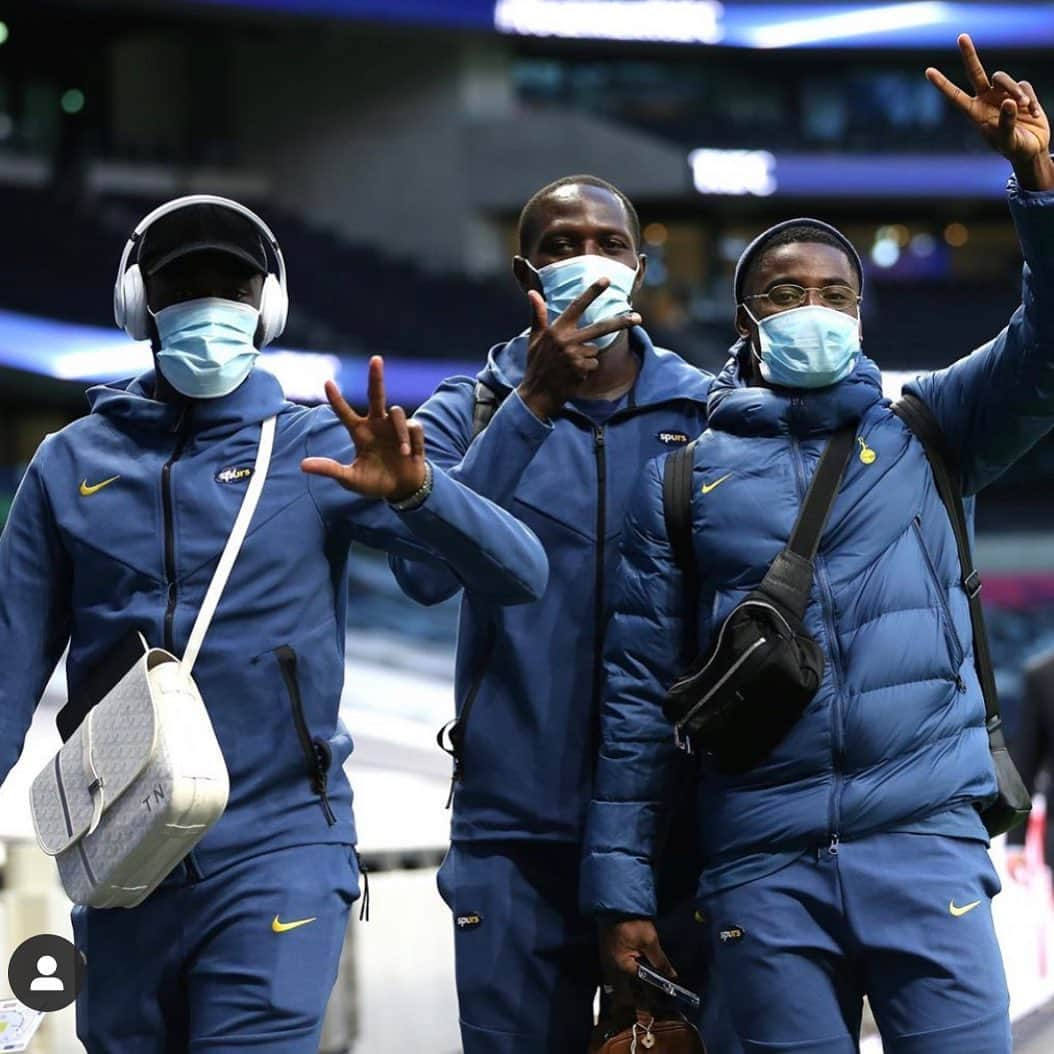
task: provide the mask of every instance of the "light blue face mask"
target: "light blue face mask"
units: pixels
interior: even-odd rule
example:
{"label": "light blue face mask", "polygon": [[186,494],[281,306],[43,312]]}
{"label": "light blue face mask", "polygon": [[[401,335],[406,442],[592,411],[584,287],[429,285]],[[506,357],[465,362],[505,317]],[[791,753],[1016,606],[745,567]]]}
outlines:
{"label": "light blue face mask", "polygon": [[[578,321],[580,329],[633,311],[629,300],[638,271],[607,257],[590,254],[562,260],[534,270],[540,280],[550,323],[566,310],[588,287],[601,277],[610,278],[610,284],[585,310]],[[608,348],[618,337],[621,330],[595,339],[591,343],[600,349]]]}
{"label": "light blue face mask", "polygon": [[250,305],[219,298],[200,298],[168,306],[154,315],[161,344],[157,357],[158,368],[175,390],[188,397],[206,399],[222,397],[235,390],[252,371],[259,351],[252,342],[259,323],[259,311]]}
{"label": "light blue face mask", "polygon": [[771,384],[791,388],[822,388],[838,383],[851,373],[861,353],[859,320],[840,311],[818,305],[810,305],[774,314],[759,321],[746,309],[758,327],[760,371],[764,379]]}

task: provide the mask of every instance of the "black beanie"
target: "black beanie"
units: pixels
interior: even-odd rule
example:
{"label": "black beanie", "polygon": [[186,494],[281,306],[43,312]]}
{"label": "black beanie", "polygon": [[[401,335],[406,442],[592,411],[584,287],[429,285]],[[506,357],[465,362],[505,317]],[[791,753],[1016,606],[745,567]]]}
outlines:
{"label": "black beanie", "polygon": [[734,276],[734,293],[736,305],[742,302],[742,286],[750,264],[760,255],[774,237],[789,228],[802,227],[817,229],[833,236],[846,251],[856,270],[861,290],[863,286],[863,268],[859,254],[848,238],[833,226],[815,218],[803,217],[781,222],[771,227],[755,238],[742,253],[737,263]]}

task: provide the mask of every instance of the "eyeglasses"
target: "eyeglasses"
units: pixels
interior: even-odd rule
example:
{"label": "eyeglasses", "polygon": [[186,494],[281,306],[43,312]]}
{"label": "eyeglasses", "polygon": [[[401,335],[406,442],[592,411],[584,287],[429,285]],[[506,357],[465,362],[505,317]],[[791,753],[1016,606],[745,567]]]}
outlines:
{"label": "eyeglasses", "polygon": [[781,284],[774,287],[765,293],[744,297],[748,300],[766,299],[773,307],[781,310],[802,306],[806,301],[809,293],[814,291],[818,293],[821,301],[827,307],[838,310],[844,310],[859,304],[863,298],[847,285],[835,284],[822,287],[804,287],[794,284]]}

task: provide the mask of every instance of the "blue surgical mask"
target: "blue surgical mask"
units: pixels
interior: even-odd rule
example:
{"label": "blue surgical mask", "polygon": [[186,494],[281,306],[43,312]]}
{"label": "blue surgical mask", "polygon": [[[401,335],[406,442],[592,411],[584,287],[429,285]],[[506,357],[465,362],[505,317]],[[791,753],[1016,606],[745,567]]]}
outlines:
{"label": "blue surgical mask", "polygon": [[[610,285],[585,309],[579,320],[579,329],[631,312],[630,298],[638,271],[605,256],[590,254],[562,260],[535,270],[541,284],[550,324],[600,277],[610,278]],[[618,338],[620,330],[594,339],[591,343],[602,350],[608,347]]]}
{"label": "blue surgical mask", "polygon": [[851,373],[861,353],[859,320],[840,311],[817,305],[810,305],[778,313],[759,320],[750,315],[758,327],[758,355],[761,375],[768,383],[789,388],[822,388],[838,383]]}
{"label": "blue surgical mask", "polygon": [[206,399],[222,397],[235,390],[251,372],[259,352],[253,341],[259,322],[259,311],[250,305],[219,298],[200,298],[172,305],[154,314],[160,342],[157,364],[164,377],[175,390],[188,397]]}

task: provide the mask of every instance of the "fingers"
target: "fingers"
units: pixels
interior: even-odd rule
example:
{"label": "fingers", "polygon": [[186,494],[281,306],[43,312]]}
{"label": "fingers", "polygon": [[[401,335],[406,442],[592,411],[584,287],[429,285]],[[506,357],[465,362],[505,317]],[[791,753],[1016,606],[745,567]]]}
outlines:
{"label": "fingers", "polygon": [[[993,75],[992,84],[1000,88],[1024,110],[1031,110],[1035,102],[1037,107],[1034,94],[1030,95],[1020,83],[1016,81],[1005,72],[999,71]],[[1034,114],[1038,110],[1033,110]]]}
{"label": "fingers", "polygon": [[372,356],[369,362],[368,379],[368,418],[383,418],[386,413],[386,398],[383,360],[381,356]]}
{"label": "fingers", "polygon": [[999,139],[1002,147],[1010,147],[1013,142],[1018,113],[1017,103],[1011,98],[1007,98],[1001,103],[999,114]]}
{"label": "fingers", "polygon": [[1042,108],[1035,90],[1030,81],[1023,80],[1018,82],[1019,85],[1027,95],[1029,100],[1028,108],[1033,117],[1038,117],[1042,112]]}
{"label": "fingers", "polygon": [[610,284],[610,280],[606,277],[601,277],[594,282],[568,306],[555,322],[576,322],[586,308],[602,294]]}
{"label": "fingers", "polygon": [[414,421],[410,421],[408,424],[411,452],[411,457],[415,460],[424,459],[425,451],[424,430],[420,422]]}
{"label": "fingers", "polygon": [[532,338],[545,329],[548,324],[547,311],[543,297],[537,291],[531,290],[527,295],[530,303],[531,315],[531,332]]}
{"label": "fingers", "polygon": [[972,40],[968,34],[961,34],[958,38],[958,44],[967,76],[976,94],[983,94],[990,86],[989,79],[984,69]]}
{"label": "fingers", "polygon": [[362,419],[346,401],[335,381],[330,380],[325,383],[325,392],[331,407],[346,427],[350,430],[356,426]]}
{"label": "fingers", "polygon": [[390,410],[389,415],[399,446],[400,453],[407,457],[411,455],[411,443],[408,425],[407,417],[402,407],[394,406]]}
{"label": "fingers", "polygon": [[933,67],[928,67],[925,72],[927,79],[954,105],[965,113],[971,113],[973,99],[965,93],[952,82],[939,70]]}
{"label": "fingers", "polygon": [[656,971],[671,979],[676,979],[677,973],[672,964],[667,957],[657,938],[648,943],[645,947],[645,953],[648,960]]}
{"label": "fingers", "polygon": [[642,317],[634,312],[598,322],[577,331],[574,335],[575,343],[587,344],[591,341],[608,334],[630,328],[640,323]]}
{"label": "fingers", "polygon": [[306,473],[333,478],[343,482],[345,474],[345,467],[340,462],[327,458],[311,457],[301,460],[301,470]]}

